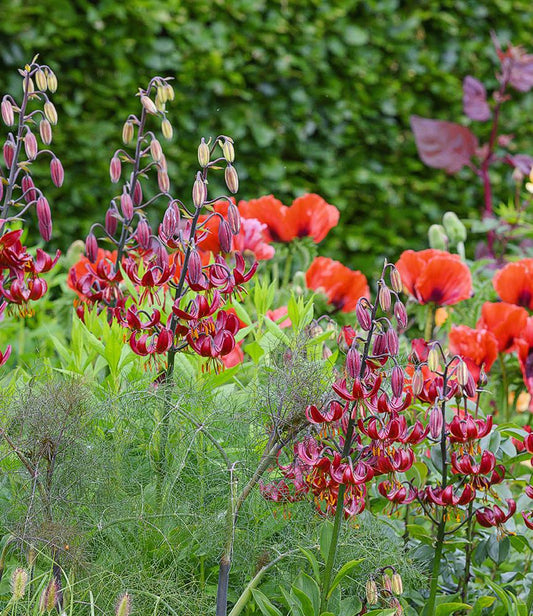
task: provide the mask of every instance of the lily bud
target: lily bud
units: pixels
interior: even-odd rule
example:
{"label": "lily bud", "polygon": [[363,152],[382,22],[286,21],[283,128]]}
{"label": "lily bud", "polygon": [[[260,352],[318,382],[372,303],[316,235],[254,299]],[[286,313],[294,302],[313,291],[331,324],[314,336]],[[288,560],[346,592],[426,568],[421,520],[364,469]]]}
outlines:
{"label": "lily bud", "polygon": [[227,164],[225,171],[225,181],[227,186],[230,191],[235,194],[238,190],[239,186],[239,182],[237,172],[235,168],[229,163]]}
{"label": "lily bud", "polygon": [[472,398],[476,395],[477,387],[476,389],[476,384],[472,375],[469,373],[468,375],[468,379],[466,385],[464,385],[464,392],[467,397]]}
{"label": "lily bud", "polygon": [[162,90],[158,88],[158,92],[156,94],[155,101],[155,105],[156,109],[160,112],[164,112],[166,107],[165,106],[165,99],[164,101],[161,95]]}
{"label": "lily bud", "polygon": [[218,233],[218,237],[221,250],[226,253],[231,251],[232,243],[232,235],[231,230],[228,223],[224,220],[220,220],[219,228]]}
{"label": "lily bud", "polygon": [[436,346],[433,346],[428,353],[427,363],[428,367],[432,372],[436,372],[439,368],[440,362],[439,352]]}
{"label": "lily bud", "polygon": [[393,593],[397,595],[399,595],[403,594],[403,582],[400,574],[395,572],[392,576],[391,584]]}
{"label": "lily bud", "polygon": [[52,102],[48,101],[44,103],[44,112],[46,119],[48,119],[51,124],[53,125],[57,124],[58,117],[57,114],[55,107]]}
{"label": "lily bud", "polygon": [[14,110],[12,105],[10,101],[6,98],[4,98],[0,106],[1,108],[1,112],[2,118],[4,122],[7,126],[12,126],[14,123]]}
{"label": "lily bud", "polygon": [[389,313],[391,306],[391,293],[389,288],[384,284],[379,288],[379,302],[381,307],[384,312]]}
{"label": "lily bud", "polygon": [[241,220],[239,212],[237,206],[233,203],[229,203],[228,209],[227,220],[230,226],[231,231],[233,235],[237,235],[239,233],[241,225]]}
{"label": "lily bud", "polygon": [[165,172],[168,172],[167,163],[165,155],[161,152],[161,156],[157,164],[158,169]]}
{"label": "lily bud", "polygon": [[141,99],[141,103],[148,114],[157,115],[158,111],[156,106],[154,102],[147,96],[146,95],[142,95],[140,101]]}
{"label": "lily bud", "polygon": [[98,251],[98,244],[95,236],[91,231],[86,239],[86,251],[87,257],[91,263],[95,263],[97,259]]}
{"label": "lily bud", "polygon": [[359,300],[356,307],[356,317],[359,324],[364,331],[369,331],[372,325],[371,316],[368,310],[363,303],[362,300]]}
{"label": "lily bud", "polygon": [[396,365],[392,368],[391,375],[391,387],[393,395],[397,398],[401,397],[403,392],[404,384],[404,374],[403,370],[400,366]]}
{"label": "lily bud", "polygon": [[56,76],[55,75],[52,71],[49,71],[47,75],[47,82],[48,88],[50,92],[55,93],[57,89],[57,85],[58,85]]}
{"label": "lily bud", "polygon": [[346,370],[349,377],[354,379],[360,377],[361,365],[361,356],[359,352],[355,347],[351,346],[347,352],[346,361]]}
{"label": "lily bud", "polygon": [[121,162],[119,157],[115,154],[112,158],[110,162],[110,177],[112,183],[116,183],[119,181],[121,174]]}
{"label": "lily bud", "polygon": [[115,616],[130,616],[131,612],[131,595],[126,592],[119,596],[116,606],[115,612]]}
{"label": "lily bud", "polygon": [[378,591],[376,582],[371,579],[366,582],[365,589],[366,599],[368,604],[373,605],[378,602]]}
{"label": "lily bud", "polygon": [[122,139],[124,144],[127,145],[133,140],[134,134],[134,127],[133,123],[129,120],[128,120],[123,124]]}
{"label": "lily bud", "polygon": [[163,88],[165,92],[165,96],[167,101],[173,101],[175,97],[174,89],[173,88],[171,84],[167,82],[164,83]]}
{"label": "lily bud", "polygon": [[192,194],[192,198],[194,206],[198,208],[202,207],[205,202],[207,198],[207,188],[205,183],[202,177],[200,172],[198,172],[193,187]]}
{"label": "lily bud", "polygon": [[130,221],[133,217],[134,211],[133,202],[129,193],[124,190],[120,198],[120,205],[122,213],[126,221]]}
{"label": "lily bud", "polygon": [[34,94],[35,90],[34,84],[32,78],[29,78],[27,82],[27,93],[30,95]]}
{"label": "lily bud", "polygon": [[413,393],[416,396],[420,395],[423,390],[424,384],[424,380],[423,375],[420,369],[416,369],[413,375],[411,385]]}
{"label": "lily bud", "polygon": [[441,410],[437,405],[431,408],[429,422],[430,433],[433,439],[437,439],[441,436],[443,425],[443,419]]}
{"label": "lily bud", "polygon": [[155,162],[159,162],[163,156],[163,152],[160,143],[157,139],[156,140],[155,138],[151,140],[150,147],[150,151],[152,158]]}
{"label": "lily bud", "polygon": [[13,162],[15,149],[14,144],[10,141],[6,141],[3,147],[3,155],[6,166],[9,170],[11,167]]}
{"label": "lily bud", "polygon": [[158,267],[164,269],[169,267],[169,256],[165,246],[158,242],[155,242],[155,247],[154,245],[153,250],[156,256],[156,263]]}
{"label": "lily bud", "polygon": [[222,150],[225,160],[229,163],[233,163],[235,158],[234,146],[232,141],[227,138],[223,141],[222,146]]}
{"label": "lily bud", "polygon": [[46,75],[42,69],[38,69],[35,74],[35,79],[37,86],[40,91],[46,91],[47,87],[47,80]]}
{"label": "lily bud", "polygon": [[37,214],[39,231],[42,237],[45,241],[49,241],[51,237],[52,230],[51,213],[49,205],[47,199],[42,196],[37,199],[36,210]]}
{"label": "lily bud", "polygon": [[168,193],[170,188],[170,182],[169,177],[167,172],[163,170],[159,170],[157,174],[158,184],[160,190],[164,193]]}
{"label": "lily bud", "polygon": [[456,374],[457,382],[464,388],[467,384],[470,373],[466,364],[463,360],[460,360],[457,366],[456,370]]}
{"label": "lily bud", "polygon": [[403,285],[400,273],[394,265],[390,271],[390,279],[393,290],[397,293],[401,293],[403,289]]}
{"label": "lily bud", "polygon": [[55,157],[51,159],[50,165],[50,169],[51,177],[53,182],[56,187],[61,187],[63,183],[64,179],[64,170],[60,161],[58,158]]}
{"label": "lily bud", "polygon": [[210,158],[210,149],[206,142],[204,138],[201,138],[200,146],[199,144],[198,149],[198,159],[200,166],[204,168],[209,164]]}
{"label": "lily bud", "polygon": [[408,319],[407,312],[405,306],[400,300],[396,300],[394,307],[394,313],[396,320],[398,324],[402,329],[407,327]]}
{"label": "lily bud", "polygon": [[136,234],[137,241],[139,245],[142,249],[147,250],[150,248],[151,240],[151,229],[145,218],[142,218],[137,227]]}
{"label": "lily bud", "polygon": [[33,160],[36,158],[38,151],[38,145],[35,136],[32,132],[28,130],[24,138],[24,146],[26,154],[29,160]]}
{"label": "lily bud", "polygon": [[[162,223],[161,228],[164,235],[168,238],[173,237],[177,230],[178,224],[178,220],[176,216],[176,210],[170,206],[165,212]],[[179,208],[177,211],[179,212]]]}
{"label": "lily bud", "polygon": [[133,194],[133,202],[135,206],[139,206],[142,204],[143,196],[142,187],[140,182],[138,178],[137,180],[134,187]]}
{"label": "lily bud", "polygon": [[52,141],[52,130],[50,122],[44,117],[39,124],[39,128],[40,136],[42,141],[45,145],[49,145]]}
{"label": "lily bud", "polygon": [[110,236],[114,236],[116,232],[118,224],[118,213],[117,209],[112,205],[107,211],[105,217],[105,230]]}
{"label": "lily bud", "polygon": [[386,573],[384,573],[382,580],[383,589],[392,594],[392,581],[390,576]]}
{"label": "lily bud", "polygon": [[35,185],[30,175],[26,175],[22,178],[21,185],[22,190],[26,204],[37,200],[38,197],[36,189],[34,191]]}
{"label": "lily bud", "polygon": [[200,280],[202,268],[201,259],[199,254],[196,249],[193,249],[190,254],[188,265],[188,275],[189,281],[193,284],[197,284]]}
{"label": "lily bud", "polygon": [[163,135],[167,140],[171,140],[173,135],[173,129],[171,124],[167,118],[164,118],[161,125],[161,130]]}

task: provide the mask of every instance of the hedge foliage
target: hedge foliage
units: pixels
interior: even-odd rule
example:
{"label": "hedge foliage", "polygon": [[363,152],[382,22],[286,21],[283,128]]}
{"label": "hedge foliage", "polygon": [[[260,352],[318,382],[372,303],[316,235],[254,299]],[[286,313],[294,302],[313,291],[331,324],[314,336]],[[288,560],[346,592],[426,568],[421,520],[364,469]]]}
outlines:
{"label": "hedge foliage", "polygon": [[[467,170],[454,179],[422,165],[418,158],[408,122],[411,114],[465,122],[461,109],[461,81],[470,72],[490,84],[495,58],[489,34],[494,29],[502,41],[531,45],[531,8],[528,0],[454,0],[417,2],[390,0],[104,0],[3,0],[0,9],[0,84],[3,92],[19,87],[14,70],[39,52],[41,61],[50,64],[59,77],[59,89],[54,98],[61,116],[54,148],[64,163],[67,175],[64,187],[55,193],[55,239],[62,249],[73,239],[85,235],[92,220],[101,219],[114,190],[108,180],[108,160],[119,143],[122,124],[128,113],[137,110],[136,90],[154,74],[174,75],[177,97],[168,110],[177,135],[168,151],[169,169],[176,194],[189,195],[196,164],[196,148],[200,137],[225,133],[235,138],[242,199],[273,193],[288,203],[302,192],[316,191],[342,210],[341,224],[327,241],[329,250],[353,267],[369,268],[380,254],[396,255],[404,246],[423,247],[427,226],[449,208],[463,215],[479,205],[481,190]],[[528,151],[523,126],[533,113],[532,96],[519,96],[507,129],[524,137],[522,151]]]}

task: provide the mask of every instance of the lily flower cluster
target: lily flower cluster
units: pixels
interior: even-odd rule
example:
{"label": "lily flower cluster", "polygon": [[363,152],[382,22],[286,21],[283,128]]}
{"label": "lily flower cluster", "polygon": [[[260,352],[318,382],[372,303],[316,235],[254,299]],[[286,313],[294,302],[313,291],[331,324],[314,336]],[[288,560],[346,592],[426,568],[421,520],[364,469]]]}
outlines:
{"label": "lily flower cluster", "polygon": [[[234,349],[238,322],[234,315],[223,311],[226,301],[243,291],[243,286],[255,273],[257,262],[248,267],[241,252],[232,252],[234,238],[240,233],[240,216],[233,199],[226,196],[210,201],[207,190],[209,169],[225,165],[225,182],[231,194],[238,191],[238,177],[234,165],[234,147],[231,138],[219,135],[212,144],[202,139],[198,149],[199,170],[193,185],[191,205],[172,197],[166,159],[159,141],[146,125],[150,116],[160,119],[163,137],[172,138],[172,127],[166,116],[166,103],[175,97],[169,79],[154,76],[146,89],[139,92],[142,109],[140,117],[129,115],[123,129],[124,145],[135,144],[132,156],[124,149],[117,150],[110,161],[110,176],[113,183],[121,183],[119,194],[111,200],[103,225],[94,224],[86,240],[86,256],[69,271],[69,283],[81,300],[77,312],[83,320],[86,303],[106,312],[110,321],[115,320],[127,330],[130,347],[137,355],[155,357],[168,354],[167,370],[171,371],[175,353],[186,348],[217,362]],[[201,244],[208,237],[214,218],[217,222],[218,241],[223,253],[216,256],[201,250]],[[157,231],[150,226],[147,208],[157,201],[166,202],[166,210]],[[156,172],[158,190],[154,196],[145,199],[143,183],[151,171]],[[104,251],[98,244],[103,240],[113,244],[115,251]],[[228,204],[223,215],[214,205],[221,200]],[[123,182],[123,164],[130,166],[131,170]],[[216,148],[221,148],[221,156],[213,158]]]}
{"label": "lily flower cluster", "polygon": [[[22,78],[23,92],[20,104],[10,95],[5,95],[1,102],[1,116],[5,125],[14,129],[9,133],[3,145],[3,159],[0,163],[0,321],[10,304],[23,315],[31,314],[30,302],[39,300],[47,292],[47,282],[40,276],[53,268],[59,257],[59,250],[53,258],[39,247],[33,255],[23,243],[23,228],[24,216],[28,211],[35,210],[40,234],[44,241],[50,241],[52,232],[52,223],[50,206],[41,189],[35,185],[31,172],[31,165],[41,156],[50,157],[50,171],[52,182],[58,187],[62,185],[64,177],[62,164],[52,151],[46,147],[53,141],[52,126],[57,123],[57,112],[49,96],[57,90],[57,79],[50,67],[38,64],[35,60],[19,71]],[[0,351],[0,366],[10,357],[11,345]],[[38,125],[41,145],[31,129]]]}

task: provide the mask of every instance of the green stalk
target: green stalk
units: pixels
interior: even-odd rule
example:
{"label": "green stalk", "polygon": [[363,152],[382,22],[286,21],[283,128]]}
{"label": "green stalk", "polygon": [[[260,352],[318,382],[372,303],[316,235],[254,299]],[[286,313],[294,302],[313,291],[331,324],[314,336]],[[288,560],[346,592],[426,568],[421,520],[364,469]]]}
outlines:
{"label": "green stalk", "polygon": [[508,398],[509,396],[509,384],[507,370],[504,362],[503,353],[498,353],[499,361],[501,369],[502,377],[502,388],[503,392],[502,407],[502,416],[505,422],[510,422],[510,410]]}
{"label": "green stalk", "polygon": [[533,603],[533,580],[532,582],[529,591],[528,596],[526,601],[527,613],[531,614],[532,613]]}
{"label": "green stalk", "polygon": [[468,596],[468,585],[470,577],[470,573],[471,559],[473,551],[474,524],[475,520],[473,513],[473,500],[469,505],[468,512],[469,520],[467,530],[467,543],[465,557],[465,568],[461,591],[461,601],[465,604]]}
{"label": "green stalk", "polygon": [[425,327],[424,334],[424,339],[427,341],[431,340],[432,338],[434,323],[436,309],[436,305],[433,303],[429,303],[427,307]]}

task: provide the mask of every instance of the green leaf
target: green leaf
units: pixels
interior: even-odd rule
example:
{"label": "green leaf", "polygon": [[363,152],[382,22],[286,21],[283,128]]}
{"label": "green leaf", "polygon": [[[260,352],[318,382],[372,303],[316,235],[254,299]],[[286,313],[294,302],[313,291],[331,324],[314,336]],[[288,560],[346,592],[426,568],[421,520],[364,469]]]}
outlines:
{"label": "green leaf", "polygon": [[290,346],[290,341],[288,337],[278,325],[273,321],[267,317],[265,317],[264,322],[266,329],[280,341],[287,346]]}
{"label": "green leaf", "polygon": [[327,596],[328,600],[333,591],[340,583],[346,575],[347,575],[359,564],[365,560],[363,557],[359,559],[355,559],[348,562],[343,565],[336,575],[333,581]]}
{"label": "green leaf", "polygon": [[320,605],[320,591],[319,584],[315,580],[305,573],[301,573],[293,585],[292,589],[295,593],[306,605],[302,604],[302,608],[304,608],[304,614],[306,614],[307,605],[307,601],[296,592],[297,590],[302,592],[305,596],[310,601],[312,610],[311,616],[318,614]]}
{"label": "green leaf", "polygon": [[317,616],[311,598],[302,590],[294,585],[293,585],[291,590],[299,602],[304,616]]}
{"label": "green leaf", "polygon": [[320,541],[319,539],[320,552],[325,561],[327,561],[330,546],[333,532],[333,524],[329,520],[325,520],[320,530]]}
{"label": "green leaf", "polygon": [[237,302],[232,302],[231,306],[235,311],[237,317],[247,325],[249,326],[253,323],[252,319],[242,304]]}
{"label": "green leaf", "polygon": [[266,596],[260,590],[256,589],[252,589],[252,594],[255,601],[258,607],[261,611],[264,616],[283,616],[282,612],[274,606]]}
{"label": "green leaf", "polygon": [[312,552],[311,552],[305,548],[299,547],[299,549],[309,562],[311,564],[316,582],[320,583],[321,578],[320,571],[320,567],[318,561]]}
{"label": "green leaf", "polygon": [[452,603],[443,603],[437,606],[436,609],[435,616],[447,616],[456,612],[460,610],[469,610],[473,607],[465,603],[455,602]]}

